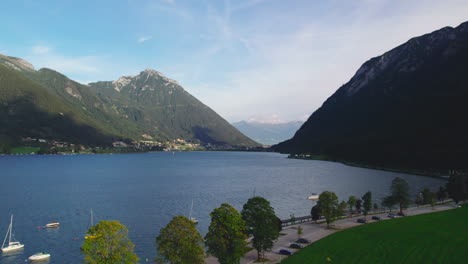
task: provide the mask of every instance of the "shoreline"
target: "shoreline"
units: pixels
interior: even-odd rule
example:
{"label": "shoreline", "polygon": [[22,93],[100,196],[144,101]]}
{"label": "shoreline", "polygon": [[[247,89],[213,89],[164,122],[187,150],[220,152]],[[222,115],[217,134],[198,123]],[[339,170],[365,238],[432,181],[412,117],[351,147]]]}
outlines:
{"label": "shoreline", "polygon": [[413,175],[420,176],[435,178],[439,179],[448,180],[449,175],[444,175],[439,172],[433,172],[418,170],[404,169],[390,168],[372,165],[356,163],[355,162],[335,160],[326,158],[322,158],[318,157],[314,158],[313,156],[307,157],[294,157],[293,158],[291,154],[287,157],[290,159],[306,160],[323,161],[339,163],[348,166],[375,170],[392,172],[399,173],[409,174]]}

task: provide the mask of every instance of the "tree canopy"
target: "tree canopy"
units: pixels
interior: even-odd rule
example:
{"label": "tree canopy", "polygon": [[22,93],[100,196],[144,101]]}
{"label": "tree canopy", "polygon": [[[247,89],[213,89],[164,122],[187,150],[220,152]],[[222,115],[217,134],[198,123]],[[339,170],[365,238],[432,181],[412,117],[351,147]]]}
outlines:
{"label": "tree canopy", "polygon": [[85,256],[85,264],[130,264],[137,263],[138,258],[134,252],[134,245],[127,236],[128,232],[127,228],[124,225],[117,221],[100,221],[98,224],[90,228],[82,245],[82,250]]}
{"label": "tree canopy", "polygon": [[[240,213],[230,205],[224,202],[220,207],[215,209],[210,213],[211,221],[208,232],[205,237],[205,243],[208,249],[208,253],[218,258],[218,261],[222,264],[238,264],[242,256],[247,252],[246,231],[246,225]],[[277,231],[277,220],[275,217],[274,227]]]}
{"label": "tree canopy", "polygon": [[338,198],[334,192],[329,191],[325,191],[320,194],[317,204],[320,207],[321,213],[326,219],[327,225],[327,227],[330,227],[330,223],[334,221],[335,219],[339,214],[339,203]]}
{"label": "tree canopy", "polygon": [[173,264],[203,264],[205,256],[202,237],[196,228],[194,223],[184,216],[175,216],[165,227],[161,229],[160,233],[156,240],[157,249],[160,257],[158,260],[166,261]]}
{"label": "tree canopy", "polygon": [[361,199],[357,199],[356,202],[355,206],[357,211],[360,212],[362,207],[362,201]]}
{"label": "tree canopy", "polygon": [[356,204],[357,198],[354,196],[350,196],[347,202],[348,206],[349,206],[349,210],[352,211]]}
{"label": "tree canopy", "polygon": [[242,217],[245,221],[247,226],[247,233],[253,236],[252,245],[257,251],[259,260],[261,260],[265,251],[269,251],[273,246],[274,241],[279,237],[279,233],[276,227],[276,217],[274,209],[270,206],[270,202],[261,197],[253,197],[244,204],[242,212]]}
{"label": "tree canopy", "polygon": [[368,213],[372,208],[372,194],[369,190],[368,192],[366,192],[362,198],[363,202],[364,214],[366,217]]}
{"label": "tree canopy", "polygon": [[400,211],[401,213],[403,210],[403,208],[407,207],[410,201],[409,186],[407,182],[403,179],[398,177],[396,177],[392,182],[390,189],[391,189],[391,195],[396,203],[397,204],[399,205]]}
{"label": "tree canopy", "polygon": [[320,219],[321,215],[321,211],[319,206],[318,204],[314,206],[313,206],[311,210],[312,219],[316,221]]}
{"label": "tree canopy", "polygon": [[456,203],[463,200],[468,199],[468,176],[466,176],[459,174],[454,174],[449,177],[449,179],[447,185],[447,189],[449,197],[453,199]]}
{"label": "tree canopy", "polygon": [[390,210],[394,207],[395,203],[396,205],[397,203],[393,196],[389,195],[389,196],[384,197],[382,201],[382,207],[387,208]]}

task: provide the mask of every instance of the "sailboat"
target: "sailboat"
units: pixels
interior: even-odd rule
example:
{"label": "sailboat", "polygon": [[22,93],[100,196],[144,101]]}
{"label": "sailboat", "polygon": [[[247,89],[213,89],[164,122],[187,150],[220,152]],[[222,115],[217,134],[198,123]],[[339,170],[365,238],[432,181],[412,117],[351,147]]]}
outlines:
{"label": "sailboat", "polygon": [[[94,221],[93,212],[91,208],[90,210],[90,217],[89,221],[88,230],[88,232],[90,228],[94,226]],[[85,239],[94,239],[100,236],[98,235],[87,234],[85,237]]]}
{"label": "sailboat", "polygon": [[195,218],[191,216],[193,208],[193,198],[192,201],[190,212],[189,215],[189,220],[195,224],[198,224],[198,220]]}
{"label": "sailboat", "polygon": [[[12,233],[13,215],[11,215],[11,219],[10,224],[7,231],[6,235],[1,248],[2,252],[7,252],[17,250],[25,247],[24,246],[24,245],[17,241],[12,241]],[[6,247],[5,244],[5,243],[7,239],[8,237],[8,243]]]}

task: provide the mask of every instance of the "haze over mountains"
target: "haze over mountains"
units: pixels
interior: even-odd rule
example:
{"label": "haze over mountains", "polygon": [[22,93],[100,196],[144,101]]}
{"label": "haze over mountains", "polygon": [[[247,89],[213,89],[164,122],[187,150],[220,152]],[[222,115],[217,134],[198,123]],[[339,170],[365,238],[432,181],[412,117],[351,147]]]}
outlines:
{"label": "haze over mountains", "polygon": [[231,124],[243,133],[257,142],[261,143],[265,145],[273,145],[283,141],[289,139],[294,136],[295,132],[299,129],[304,122],[300,121],[295,121],[283,123],[266,123],[245,121],[242,121]]}
{"label": "haze over mountains", "polygon": [[258,144],[241,133],[211,109],[192,96],[175,81],[154,70],[148,69],[134,76],[124,76],[115,81],[98,82],[87,85],[80,84],[53,70],[44,68],[36,71],[30,63],[18,58],[0,55],[0,142],[13,142],[23,137],[29,137],[61,140],[83,144],[108,145],[117,140],[147,140],[162,141],[179,139],[202,144],[239,146],[253,146]]}
{"label": "haze over mountains", "polygon": [[468,146],[468,110],[466,106],[468,101],[468,21],[455,28],[446,27],[428,34],[414,38],[382,55],[365,62],[350,81],[338,89],[318,110],[314,112],[293,138],[274,146],[274,150],[290,153],[308,153],[328,156],[330,159],[397,168],[423,168],[444,169],[467,168]]}

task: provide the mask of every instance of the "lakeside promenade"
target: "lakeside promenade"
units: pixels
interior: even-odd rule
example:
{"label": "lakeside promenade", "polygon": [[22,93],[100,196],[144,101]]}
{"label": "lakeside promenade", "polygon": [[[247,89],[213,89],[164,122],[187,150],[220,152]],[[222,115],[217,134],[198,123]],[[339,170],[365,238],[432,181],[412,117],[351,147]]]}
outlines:
{"label": "lakeside promenade", "polygon": [[[317,224],[312,222],[297,224],[286,227],[281,231],[282,234],[274,244],[271,252],[267,252],[265,256],[269,261],[262,263],[280,263],[282,259],[288,257],[278,254],[279,250],[286,249],[294,252],[298,250],[294,249],[290,249],[289,245],[297,240],[297,227],[300,225],[303,229],[303,233],[301,237],[309,240],[313,243],[336,232],[364,224],[357,223],[357,218],[364,218],[364,215],[357,215],[347,218],[338,220],[332,223],[332,229],[326,229],[326,223],[322,222]],[[424,214],[453,209],[453,203],[436,205],[433,210],[431,206],[412,207],[405,210],[406,217],[414,215]],[[257,253],[255,249],[248,252],[240,261],[241,264],[249,264],[254,263],[257,257]],[[392,219],[387,217],[388,213],[388,212],[377,213],[367,216],[368,223],[372,223],[377,221],[371,220],[372,215],[381,217],[382,221],[391,221]],[[219,264],[216,258],[211,256],[205,259],[205,264]],[[397,210],[391,212],[397,212]]]}

